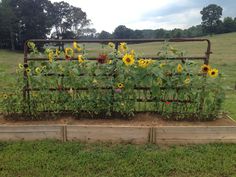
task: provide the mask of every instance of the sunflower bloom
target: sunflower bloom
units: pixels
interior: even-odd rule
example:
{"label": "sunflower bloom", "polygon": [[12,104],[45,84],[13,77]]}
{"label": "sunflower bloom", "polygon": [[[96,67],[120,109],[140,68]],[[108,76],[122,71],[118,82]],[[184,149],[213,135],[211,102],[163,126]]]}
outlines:
{"label": "sunflower bloom", "polygon": [[29,75],[31,71],[30,67],[29,69],[28,67],[26,70],[27,75]]}
{"label": "sunflower bloom", "polygon": [[53,52],[49,52],[48,55],[49,62],[52,63],[52,62],[54,58],[54,53]]}
{"label": "sunflower bloom", "polygon": [[121,89],[124,88],[124,84],[122,83],[118,83],[117,86],[117,88]]}
{"label": "sunflower bloom", "polygon": [[113,42],[109,42],[108,45],[110,48],[115,49],[115,44]]}
{"label": "sunflower bloom", "polygon": [[7,94],[3,94],[3,98],[6,99],[8,98],[8,95]]}
{"label": "sunflower bloom", "polygon": [[208,75],[213,78],[214,78],[218,76],[218,70],[216,69],[212,69],[208,71]]}
{"label": "sunflower bloom", "polygon": [[160,69],[161,68],[165,66],[167,64],[163,63],[160,63],[159,67],[160,65]]}
{"label": "sunflower bloom", "polygon": [[189,74],[185,80],[184,79],[184,84],[187,85],[191,82],[191,81]]}
{"label": "sunflower bloom", "polygon": [[125,54],[123,58],[122,59],[122,60],[125,64],[127,66],[135,64],[134,63],[134,56],[129,54]]}
{"label": "sunflower bloom", "polygon": [[73,57],[74,53],[74,52],[72,48],[66,48],[65,51],[65,55],[67,60],[71,59]]}
{"label": "sunflower bloom", "polygon": [[128,49],[127,44],[128,43],[123,42],[121,43],[120,44],[120,49],[123,53],[124,52]]}
{"label": "sunflower bloom", "polygon": [[83,63],[85,61],[83,56],[82,55],[78,55],[78,61],[79,63]]}
{"label": "sunflower bloom", "polygon": [[36,74],[40,74],[42,72],[41,68],[37,67],[35,70]]}
{"label": "sunflower bloom", "polygon": [[177,68],[177,72],[180,73],[183,71],[183,68],[181,64],[178,64]]}
{"label": "sunflower bloom", "polygon": [[208,73],[211,69],[212,68],[208,65],[205,64],[201,66],[201,71],[204,73]]}
{"label": "sunflower bloom", "polygon": [[55,53],[57,57],[59,56],[61,52],[60,51],[57,47],[56,52],[57,53]]}
{"label": "sunflower bloom", "polygon": [[19,69],[21,69],[21,70],[25,67],[21,64],[18,65]]}
{"label": "sunflower bloom", "polygon": [[73,42],[73,46],[75,50],[76,49],[78,52],[82,50],[82,49],[78,43],[77,42]]}

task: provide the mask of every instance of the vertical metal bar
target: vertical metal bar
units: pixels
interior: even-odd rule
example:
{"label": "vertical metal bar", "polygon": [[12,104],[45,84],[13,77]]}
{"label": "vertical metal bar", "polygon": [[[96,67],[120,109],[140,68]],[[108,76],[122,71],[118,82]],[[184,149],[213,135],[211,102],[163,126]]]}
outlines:
{"label": "vertical metal bar", "polygon": [[[30,111],[30,101],[29,103],[30,99],[29,90],[30,90],[29,88],[29,84],[28,75],[26,71],[26,69],[28,66],[28,61],[27,57],[28,49],[27,42],[28,42],[27,40],[24,44],[24,74],[23,72],[24,76],[23,75],[24,79],[24,85],[25,83],[23,90],[23,98],[24,102],[26,102],[28,107],[28,111]],[[25,109],[22,111],[25,112]]]}

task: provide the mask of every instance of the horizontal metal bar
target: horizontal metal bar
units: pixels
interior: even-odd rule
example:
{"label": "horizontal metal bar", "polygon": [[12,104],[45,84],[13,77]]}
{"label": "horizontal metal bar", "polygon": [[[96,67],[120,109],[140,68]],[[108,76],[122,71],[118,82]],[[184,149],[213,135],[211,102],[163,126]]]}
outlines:
{"label": "horizontal metal bar", "polygon": [[[165,59],[170,60],[204,60],[207,58],[204,56],[195,56],[197,57],[189,56],[189,57],[187,56],[185,57],[169,57],[165,58],[159,57],[143,57],[141,58],[146,58],[154,60],[167,60]],[[28,61],[47,61],[50,59],[46,58],[27,58]],[[69,60],[64,59],[66,58],[57,58],[54,60],[59,61],[77,61],[78,59],[76,58],[72,58]],[[90,57],[92,58],[88,58],[85,60],[92,61],[96,61],[97,59],[98,58],[94,58]],[[117,59],[121,59],[123,58],[119,58]]]}
{"label": "horizontal metal bar", "polygon": [[[55,91],[68,91],[72,88],[48,88],[44,90]],[[187,87],[160,87],[161,90],[172,89],[190,89]],[[116,89],[112,87],[92,87],[94,88],[90,88],[90,89],[94,89],[109,90]],[[43,91],[43,89],[35,88],[25,88],[25,91]],[[135,90],[151,90],[151,87],[134,87]],[[89,88],[84,88],[86,87],[82,88],[83,87],[74,89],[72,90],[76,91],[84,91],[89,90]],[[198,89],[203,89],[201,88],[195,88]]]}
{"label": "horizontal metal bar", "polygon": [[105,39],[95,40],[91,40],[85,39],[87,40],[81,39],[61,39],[63,40],[55,39],[31,39],[27,41],[36,42],[40,42],[47,43],[54,42],[58,43],[63,42],[68,43],[72,42],[89,43],[99,43],[118,42],[135,43],[139,43],[156,42],[166,42],[164,41],[173,42],[191,42],[206,41],[208,42],[209,40],[205,38],[173,38],[169,39]]}

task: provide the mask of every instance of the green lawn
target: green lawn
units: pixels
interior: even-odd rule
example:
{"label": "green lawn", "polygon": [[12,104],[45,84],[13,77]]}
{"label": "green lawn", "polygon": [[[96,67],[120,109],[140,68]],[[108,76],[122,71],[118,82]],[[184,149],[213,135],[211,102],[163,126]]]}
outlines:
{"label": "green lawn", "polygon": [[[213,53],[210,58],[210,63],[213,67],[217,67],[221,73],[223,73],[225,77],[222,83],[226,89],[226,100],[224,104],[224,111],[229,113],[235,120],[236,118],[236,96],[235,91],[236,79],[236,52],[235,48],[236,42],[236,33],[229,33],[225,34],[206,37],[211,40],[212,44],[212,51]],[[9,91],[14,89],[14,75],[15,69],[19,63],[23,63],[23,53],[17,53],[5,50],[0,50],[0,92],[7,90]],[[206,43],[188,43],[173,43],[174,46],[181,50],[185,51],[187,55],[204,55]],[[160,43],[147,43],[143,44],[133,45],[128,46],[135,49],[139,54],[144,55],[154,56],[158,51],[160,47]],[[98,55],[98,51],[102,51],[101,45],[95,44],[85,46],[92,55]]]}
{"label": "green lawn", "polygon": [[36,142],[0,142],[0,177],[7,177],[21,176],[28,177],[63,177],[84,176],[88,177],[103,176],[115,177],[122,176],[137,176],[148,177],[155,176],[198,177],[236,177],[236,144],[221,144],[199,145],[186,146],[168,147],[159,147],[155,145],[123,145],[101,144],[86,144],[75,142],[69,142],[63,143],[55,141],[38,141]]}

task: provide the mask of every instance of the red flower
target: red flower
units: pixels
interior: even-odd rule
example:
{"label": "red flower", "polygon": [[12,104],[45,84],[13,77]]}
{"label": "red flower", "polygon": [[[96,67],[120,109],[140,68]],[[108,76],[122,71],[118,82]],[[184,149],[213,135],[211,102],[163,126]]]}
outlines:
{"label": "red flower", "polygon": [[106,54],[100,54],[98,59],[97,57],[97,59],[98,63],[102,64],[106,63],[108,59]]}
{"label": "red flower", "polygon": [[167,101],[164,103],[168,105],[172,103]]}
{"label": "red flower", "polygon": [[66,60],[70,60],[71,58],[71,56],[67,55],[65,56]]}

